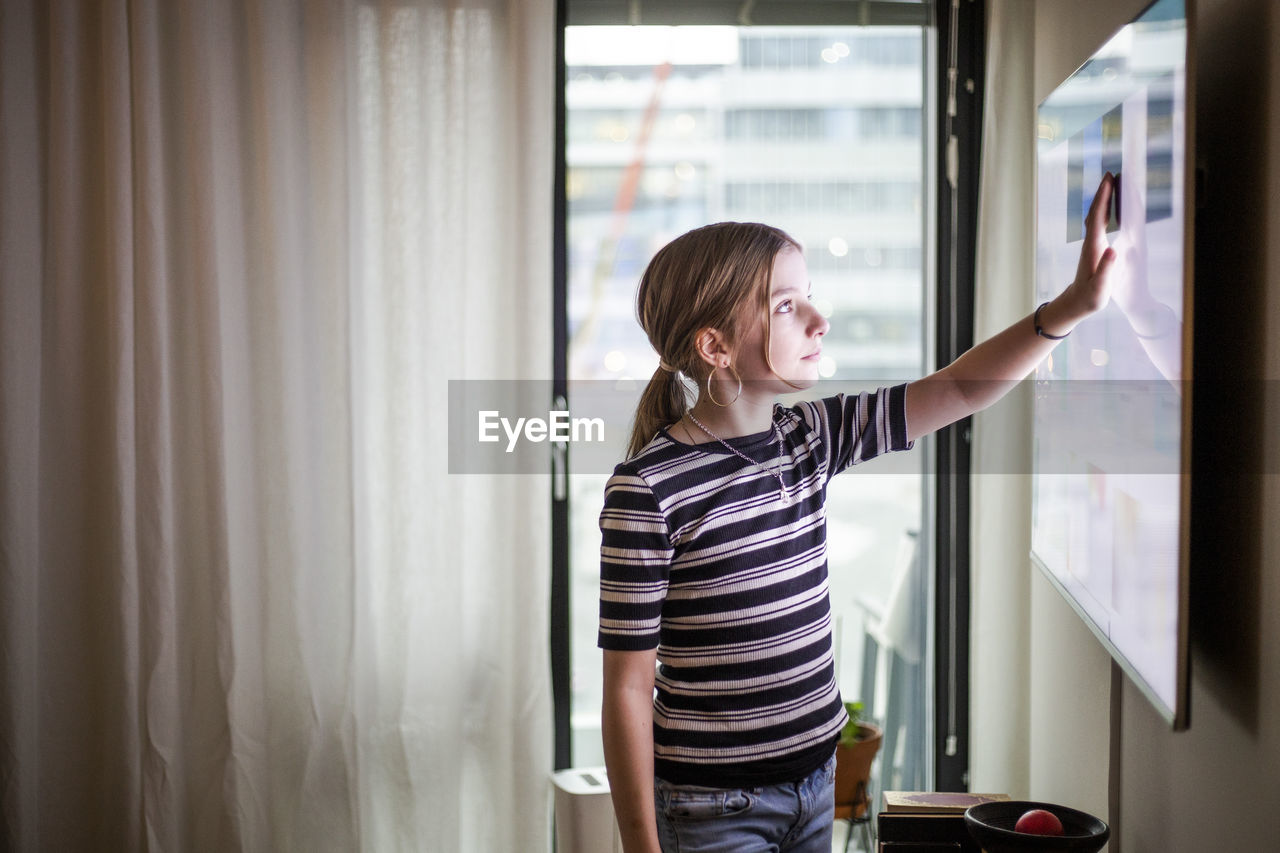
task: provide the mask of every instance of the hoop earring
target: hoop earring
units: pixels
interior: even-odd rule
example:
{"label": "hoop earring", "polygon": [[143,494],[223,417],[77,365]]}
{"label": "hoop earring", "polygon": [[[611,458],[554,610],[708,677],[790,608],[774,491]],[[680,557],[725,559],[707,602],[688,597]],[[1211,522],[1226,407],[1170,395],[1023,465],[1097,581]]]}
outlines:
{"label": "hoop earring", "polygon": [[715,369],[708,373],[706,381],[706,394],[713,404],[719,407],[726,407],[732,405],[740,396],[742,389],[742,381],[740,376],[730,363],[728,367],[737,381],[737,390],[733,399],[727,403],[721,403],[715,399],[712,390],[711,380],[715,373]]}

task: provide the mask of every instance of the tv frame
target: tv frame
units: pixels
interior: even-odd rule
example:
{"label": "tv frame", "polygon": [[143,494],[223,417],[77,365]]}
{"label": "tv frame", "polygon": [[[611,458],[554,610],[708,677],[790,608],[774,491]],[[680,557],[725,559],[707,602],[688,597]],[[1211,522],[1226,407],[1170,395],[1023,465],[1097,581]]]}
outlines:
{"label": "tv frame", "polygon": [[[1174,703],[1170,708],[1036,552],[1033,544],[1030,554],[1033,564],[1068,603],[1132,682],[1176,732],[1190,727],[1190,588],[1193,409],[1194,255],[1196,168],[1195,139],[1195,0],[1182,0],[1186,27],[1184,81],[1182,244],[1182,290],[1181,391],[1177,549],[1176,649]],[[1099,56],[1100,50],[1125,27],[1138,21],[1161,1],[1152,0],[1111,35],[1079,66],[1058,84],[1048,96],[1036,105],[1036,122],[1048,100]],[[1039,230],[1039,153],[1037,149],[1036,163],[1037,211],[1037,245]],[[1033,498],[1040,479],[1037,473],[1033,478]]]}

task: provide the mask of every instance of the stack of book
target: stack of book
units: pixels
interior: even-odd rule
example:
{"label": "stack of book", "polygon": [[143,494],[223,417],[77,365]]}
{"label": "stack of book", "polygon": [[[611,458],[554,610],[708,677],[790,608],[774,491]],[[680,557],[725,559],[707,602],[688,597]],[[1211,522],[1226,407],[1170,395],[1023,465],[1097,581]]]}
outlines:
{"label": "stack of book", "polygon": [[878,853],[982,853],[981,847],[972,839],[965,825],[963,815],[970,806],[988,802],[1010,800],[1007,794],[983,794],[948,792],[916,792],[886,791],[883,795],[883,808],[877,819]]}

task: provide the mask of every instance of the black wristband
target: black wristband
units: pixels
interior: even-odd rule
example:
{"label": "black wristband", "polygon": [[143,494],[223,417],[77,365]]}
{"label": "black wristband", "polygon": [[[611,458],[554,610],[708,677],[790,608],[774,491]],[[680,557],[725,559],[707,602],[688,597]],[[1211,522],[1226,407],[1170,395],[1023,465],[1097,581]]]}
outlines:
{"label": "black wristband", "polygon": [[1065,335],[1058,336],[1047,333],[1040,324],[1040,317],[1041,311],[1050,303],[1044,302],[1039,305],[1034,313],[1033,322],[1036,334],[1050,340],[1062,340],[1069,336],[1070,332]]}

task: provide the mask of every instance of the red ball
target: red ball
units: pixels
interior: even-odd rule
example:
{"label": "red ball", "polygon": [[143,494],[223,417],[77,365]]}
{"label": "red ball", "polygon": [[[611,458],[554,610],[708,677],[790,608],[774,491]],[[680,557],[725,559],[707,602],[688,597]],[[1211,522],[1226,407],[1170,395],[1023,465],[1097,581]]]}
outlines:
{"label": "red ball", "polygon": [[1034,809],[1026,812],[1019,818],[1014,827],[1016,832],[1044,836],[1062,836],[1064,831],[1063,826],[1058,817],[1048,810],[1040,809]]}

